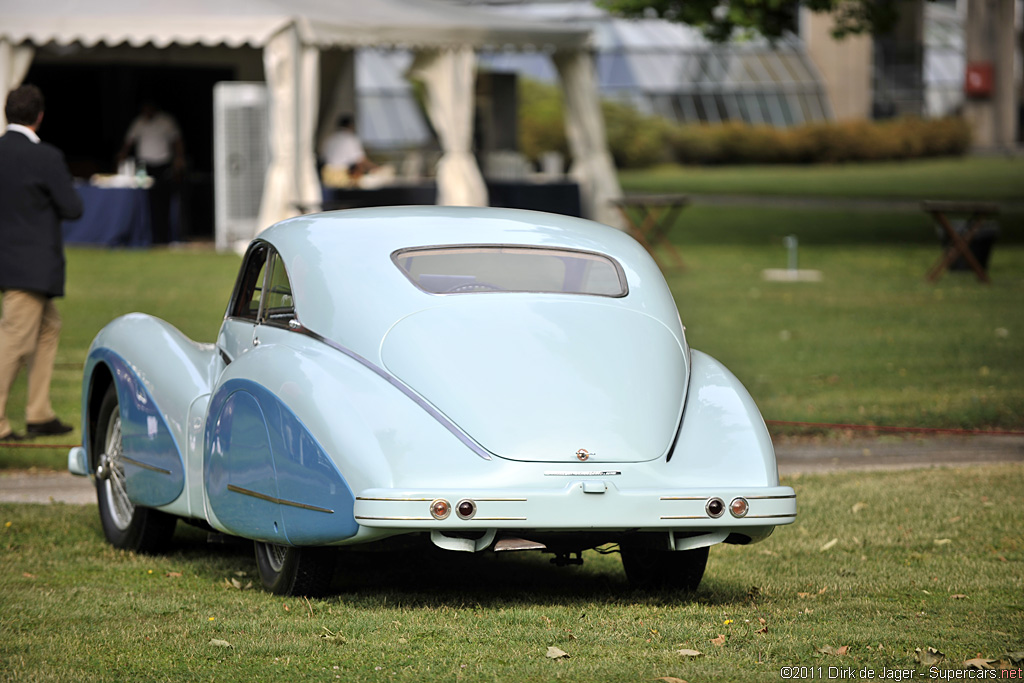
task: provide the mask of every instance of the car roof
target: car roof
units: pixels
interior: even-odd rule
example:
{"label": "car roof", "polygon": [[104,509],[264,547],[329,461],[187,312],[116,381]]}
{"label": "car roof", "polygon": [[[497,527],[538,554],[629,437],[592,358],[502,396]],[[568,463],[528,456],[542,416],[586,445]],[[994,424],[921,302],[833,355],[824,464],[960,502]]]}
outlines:
{"label": "car roof", "polygon": [[[643,247],[624,232],[593,221],[542,212],[498,208],[411,206],[366,208],[310,214],[283,221],[263,231],[258,238],[269,242],[281,255],[289,275],[297,316],[304,326],[371,359],[377,357],[383,336],[397,321],[420,310],[440,306],[456,306],[479,295],[436,295],[417,288],[391,259],[396,251],[418,247],[464,245],[515,245],[573,249],[604,254],[619,262],[627,279],[629,294],[623,298],[591,297],[603,303],[635,309],[662,320],[671,330],[679,326],[677,309],[660,270]],[[499,306],[503,297],[576,297],[580,296],[542,293],[501,293],[493,296],[494,305]]]}

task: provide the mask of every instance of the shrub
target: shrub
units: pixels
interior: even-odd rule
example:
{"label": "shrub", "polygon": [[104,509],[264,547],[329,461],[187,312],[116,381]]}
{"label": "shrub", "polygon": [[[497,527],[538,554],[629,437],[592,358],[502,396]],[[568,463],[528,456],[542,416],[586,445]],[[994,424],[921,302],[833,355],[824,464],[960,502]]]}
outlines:
{"label": "shrub", "polygon": [[667,142],[672,127],[671,123],[659,117],[643,115],[627,104],[617,102],[605,101],[602,106],[609,148],[617,166],[621,168],[641,168],[672,160]]}
{"label": "shrub", "polygon": [[[672,156],[667,142],[673,125],[658,117],[645,116],[627,104],[604,100],[602,107],[608,143],[616,165],[623,168],[639,168],[670,160]],[[520,108],[518,133],[521,152],[529,159],[537,162],[546,151],[557,151],[569,156],[564,123],[564,107],[561,90],[557,87],[520,78],[518,92]]]}
{"label": "shrub", "polygon": [[518,87],[519,107],[518,132],[520,151],[529,158],[538,161],[545,152],[556,151],[568,156],[568,148],[565,131],[562,95],[557,86],[540,83],[520,78]]}
{"label": "shrub", "polygon": [[[863,121],[821,122],[786,128],[738,123],[708,124],[676,124],[659,117],[644,115],[624,102],[604,101],[602,106],[609,148],[617,166],[621,168],[641,168],[668,161],[699,165],[722,164],[834,163],[906,159],[928,156],[963,155],[970,145],[970,128],[961,118],[924,120],[913,116],[875,122]],[[520,110],[519,135],[521,150],[529,159],[538,160],[545,151],[558,151],[568,156],[561,90],[556,86],[519,79]]]}
{"label": "shrub", "polygon": [[878,122],[859,121],[813,123],[790,128],[779,128],[732,123],[712,125],[679,125],[670,131],[668,141],[675,162],[686,164],[723,164],[836,163],[917,158],[923,156],[962,155],[970,145],[970,130],[965,122],[956,118],[924,120],[915,116]]}
{"label": "shrub", "polygon": [[671,128],[669,135],[669,145],[674,161],[684,164],[694,164],[701,165],[717,163],[723,156],[720,137],[716,132],[716,128],[708,125],[678,125]]}

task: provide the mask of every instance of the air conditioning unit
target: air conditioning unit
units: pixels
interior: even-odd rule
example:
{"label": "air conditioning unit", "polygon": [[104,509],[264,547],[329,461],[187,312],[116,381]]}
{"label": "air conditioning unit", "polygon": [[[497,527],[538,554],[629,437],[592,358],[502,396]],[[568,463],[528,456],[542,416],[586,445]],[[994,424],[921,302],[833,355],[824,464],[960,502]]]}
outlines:
{"label": "air conditioning unit", "polygon": [[269,138],[269,98],[265,82],[221,82],[214,85],[214,183],[215,205],[215,241],[218,251],[243,249],[261,228],[258,222],[266,174],[270,161]]}

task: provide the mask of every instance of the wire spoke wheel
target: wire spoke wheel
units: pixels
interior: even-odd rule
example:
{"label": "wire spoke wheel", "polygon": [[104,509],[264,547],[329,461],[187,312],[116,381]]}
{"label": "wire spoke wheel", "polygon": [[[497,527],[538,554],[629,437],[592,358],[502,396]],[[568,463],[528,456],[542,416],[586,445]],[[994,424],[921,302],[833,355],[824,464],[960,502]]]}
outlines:
{"label": "wire spoke wheel", "polygon": [[328,547],[295,547],[255,541],[255,553],[259,576],[265,589],[275,594],[282,595],[320,596],[326,593],[330,587],[337,558],[336,549]]}
{"label": "wire spoke wheel", "polygon": [[131,501],[128,494],[123,464],[121,460],[122,451],[122,442],[121,421],[119,413],[116,411],[111,413],[106,432],[107,436],[105,449],[100,457],[103,464],[106,469],[106,478],[102,480],[101,485],[106,488],[106,499],[111,519],[117,527],[123,531],[128,528],[131,523],[135,510],[135,506]]}
{"label": "wire spoke wheel", "polygon": [[288,550],[285,546],[275,545],[267,545],[267,558],[269,566],[276,572],[280,572],[283,568],[288,554]]}
{"label": "wire spoke wheel", "polygon": [[122,421],[116,390],[112,384],[108,389],[101,403],[95,422],[97,428],[93,443],[93,452],[97,454],[94,464],[96,478],[98,507],[105,537],[113,546],[142,553],[155,553],[164,550],[168,545],[176,524],[177,517],[160,511],[134,504],[130,496],[130,484],[125,470]]}

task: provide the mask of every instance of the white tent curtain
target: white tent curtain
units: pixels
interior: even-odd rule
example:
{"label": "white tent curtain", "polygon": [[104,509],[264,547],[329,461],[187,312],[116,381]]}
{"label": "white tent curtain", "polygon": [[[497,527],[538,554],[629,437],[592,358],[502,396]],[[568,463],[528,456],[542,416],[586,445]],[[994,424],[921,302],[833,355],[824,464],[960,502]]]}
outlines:
{"label": "white tent curtain", "polygon": [[471,46],[447,50],[427,50],[419,52],[409,71],[409,76],[425,83],[427,94],[426,111],[438,136],[443,153],[436,170],[437,200],[438,205],[475,206],[487,206],[488,198],[486,185],[471,149],[472,144],[476,62],[475,54]]}
{"label": "white tent curtain", "polygon": [[565,101],[565,122],[568,142],[573,161],[569,174],[579,183],[583,213],[589,218],[621,229],[625,227],[623,216],[609,202],[622,196],[613,161],[607,147],[604,124],[592,53],[581,50],[555,53],[554,62],[558,70]]}
{"label": "white tent curtain", "polygon": [[0,96],[0,135],[6,127],[7,122],[3,109],[8,93],[20,85],[30,67],[34,54],[34,49],[31,44],[25,43],[16,46],[11,44],[6,38],[0,38]]}
{"label": "white tent curtain", "polygon": [[316,133],[319,100],[318,49],[301,44],[296,26],[292,24],[272,37],[264,47],[264,70],[270,98],[271,160],[262,197],[258,230],[303,212],[319,210],[322,200],[313,146]]}
{"label": "white tent curtain", "polygon": [[320,51],[320,83],[319,130],[316,141],[317,151],[329,136],[337,130],[337,122],[340,114],[357,114],[356,99],[356,86],[355,51],[351,49],[339,50],[332,49]]}

